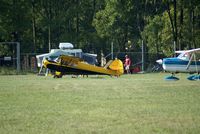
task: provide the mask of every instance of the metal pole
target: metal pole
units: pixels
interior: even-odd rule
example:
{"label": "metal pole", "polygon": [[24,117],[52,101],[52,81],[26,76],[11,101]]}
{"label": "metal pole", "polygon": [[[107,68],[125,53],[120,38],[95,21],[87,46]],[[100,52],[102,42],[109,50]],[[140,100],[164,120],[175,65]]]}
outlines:
{"label": "metal pole", "polygon": [[174,57],[176,57],[176,51],[175,53],[176,49],[176,42],[174,40]]}
{"label": "metal pole", "polygon": [[113,42],[111,42],[111,57],[113,61]]}
{"label": "metal pole", "polygon": [[[51,51],[51,25],[49,24],[49,27],[48,27],[48,44],[49,44],[49,53]],[[50,22],[49,22],[50,23]]]}
{"label": "metal pole", "polygon": [[144,44],[142,39],[142,73],[144,70]]}
{"label": "metal pole", "polygon": [[17,46],[17,70],[19,73],[21,69],[20,68],[21,65],[20,60],[20,43],[18,42],[16,42]]}

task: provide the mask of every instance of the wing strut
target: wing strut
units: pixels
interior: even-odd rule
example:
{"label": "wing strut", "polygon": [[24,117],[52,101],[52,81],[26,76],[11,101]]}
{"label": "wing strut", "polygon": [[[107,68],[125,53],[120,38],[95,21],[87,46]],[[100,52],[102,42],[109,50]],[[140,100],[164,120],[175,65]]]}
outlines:
{"label": "wing strut", "polygon": [[198,69],[197,63],[196,54],[194,54],[195,64],[197,74],[199,74]]}
{"label": "wing strut", "polygon": [[189,60],[188,64],[186,68],[186,70],[188,70],[191,64],[192,60],[194,56],[194,54],[193,52]]}

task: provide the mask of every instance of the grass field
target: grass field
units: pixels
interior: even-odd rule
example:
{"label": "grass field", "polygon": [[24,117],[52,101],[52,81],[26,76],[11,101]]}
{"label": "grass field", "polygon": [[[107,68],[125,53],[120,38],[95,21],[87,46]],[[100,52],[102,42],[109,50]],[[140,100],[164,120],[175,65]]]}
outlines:
{"label": "grass field", "polygon": [[119,78],[112,78],[108,76],[102,76],[98,77],[94,76],[89,76],[89,78],[73,78],[65,76],[63,79],[54,79],[51,77],[45,77],[33,75],[22,75],[0,76],[0,134],[62,134],[66,133],[85,134],[123,134],[158,134],[200,134],[200,81],[190,81],[186,80],[186,74],[177,74],[182,80],[175,82],[170,82],[164,81],[164,76],[169,74],[159,73],[157,74],[144,74],[124,75]]}

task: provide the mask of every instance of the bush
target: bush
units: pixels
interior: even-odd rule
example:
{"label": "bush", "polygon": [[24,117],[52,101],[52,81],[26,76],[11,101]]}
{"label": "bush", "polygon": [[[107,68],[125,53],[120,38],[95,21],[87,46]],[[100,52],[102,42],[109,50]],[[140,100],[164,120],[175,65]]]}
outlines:
{"label": "bush", "polygon": [[11,67],[0,67],[0,75],[15,75],[22,74],[26,74],[26,72],[20,71],[22,72],[17,72],[17,70],[15,68]]}

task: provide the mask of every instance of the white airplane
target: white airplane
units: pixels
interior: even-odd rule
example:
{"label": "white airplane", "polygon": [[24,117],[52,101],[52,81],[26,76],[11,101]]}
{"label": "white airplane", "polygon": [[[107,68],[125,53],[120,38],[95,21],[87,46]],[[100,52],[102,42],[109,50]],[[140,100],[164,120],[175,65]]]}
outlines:
{"label": "white airplane", "polygon": [[172,58],[164,58],[162,61],[161,59],[156,61],[157,63],[162,64],[163,69],[167,72],[173,73],[172,74],[172,76],[167,77],[164,79],[169,80],[179,80],[179,78],[175,77],[175,73],[182,73],[180,72],[189,73],[197,73],[197,75],[193,75],[188,77],[188,80],[200,80],[200,48],[196,48],[198,49],[186,50],[181,51],[177,51],[175,52],[180,54],[176,57]]}

